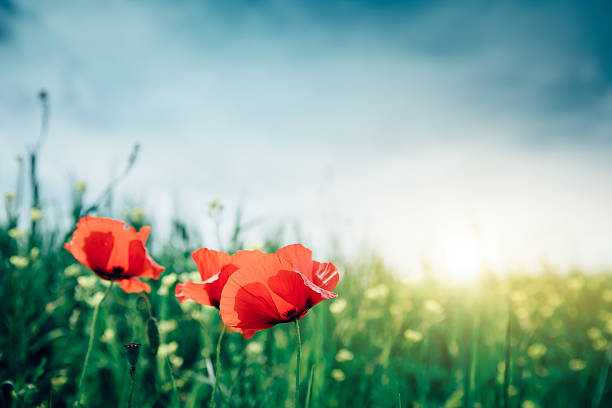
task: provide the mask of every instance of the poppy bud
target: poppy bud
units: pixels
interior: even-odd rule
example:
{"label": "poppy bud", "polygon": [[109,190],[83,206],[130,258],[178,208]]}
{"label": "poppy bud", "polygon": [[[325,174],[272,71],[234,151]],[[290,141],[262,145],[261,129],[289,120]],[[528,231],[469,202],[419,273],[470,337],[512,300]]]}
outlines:
{"label": "poppy bud", "polygon": [[147,321],[147,333],[149,344],[152,350],[154,355],[157,355],[158,349],[160,344],[160,340],[159,331],[155,318],[150,317]]}
{"label": "poppy bud", "polygon": [[139,350],[141,345],[139,343],[131,342],[123,346],[126,350],[126,356],[131,368],[130,372],[133,376],[134,370],[135,372],[135,367],[138,361],[139,355]]}

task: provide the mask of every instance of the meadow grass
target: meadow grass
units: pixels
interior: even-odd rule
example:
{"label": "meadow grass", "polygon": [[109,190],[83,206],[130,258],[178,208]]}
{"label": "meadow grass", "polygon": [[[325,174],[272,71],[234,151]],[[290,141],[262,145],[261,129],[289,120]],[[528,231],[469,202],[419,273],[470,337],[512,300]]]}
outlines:
{"label": "meadow grass", "polygon": [[[373,255],[354,260],[334,258],[342,273],[337,299],[315,306],[300,323],[302,331],[301,403],[316,407],[352,406],[395,407],[402,401],[405,406],[442,407],[476,406],[543,407],[612,407],[609,372],[612,329],[612,280],[607,272],[584,274],[580,270],[564,276],[547,267],[535,275],[517,274],[502,279],[489,272],[472,284],[459,287],[429,276],[417,281],[394,275],[379,257]],[[36,237],[22,230],[10,196],[5,197],[7,214],[0,230],[0,376],[3,406],[70,406],[75,399],[93,312],[108,285],[76,262],[61,246],[68,233],[37,220]],[[143,344],[135,375],[134,406],[206,406],[212,391],[217,340],[223,327],[216,310],[190,302],[181,305],[173,295],[176,282],[197,279],[196,268],[188,255],[200,245],[178,221],[170,238],[152,255],[167,268],[159,281],[148,280],[153,289],[146,299],[113,288],[100,310],[92,352],[83,387],[85,407],[126,406],[131,380],[122,345],[132,341]],[[295,329],[291,323],[260,332],[248,341],[233,332],[226,333],[220,355],[219,406],[294,406],[296,360]],[[153,316],[159,335],[159,349],[152,348],[146,331]],[[137,227],[149,223],[138,211],[127,217]],[[278,248],[279,238],[267,241],[263,250],[272,251]]]}
{"label": "meadow grass", "polygon": [[[300,322],[302,345],[298,405],[312,407],[612,407],[612,387],[609,373],[612,356],[612,278],[609,271],[561,274],[550,267],[500,278],[485,270],[477,281],[464,285],[453,285],[426,268],[423,280],[395,275],[375,253],[348,260],[338,253],[332,260],[341,270],[338,298],[318,304]],[[175,283],[200,279],[189,254],[200,246],[218,246],[217,239],[203,240],[181,220],[172,220],[172,232],[165,242],[154,242],[153,258],[167,268],[159,281],[147,280],[153,291],[148,295],[127,294],[114,285],[100,309],[90,356],[82,387],[84,406],[203,407],[210,401],[218,365],[222,367],[218,379],[217,406],[242,407],[294,407],[297,335],[293,324],[282,324],[256,334],[250,341],[229,330],[224,337],[217,361],[217,346],[223,327],[217,310],[189,302],[180,305],[174,295]],[[2,407],[73,407],[87,349],[93,314],[109,285],[79,264],[62,246],[72,233],[46,215],[39,196],[39,183],[35,168],[38,146],[30,155],[31,204],[22,203],[25,165],[22,160],[17,190],[4,194],[4,216],[0,222],[0,400]],[[113,189],[120,178],[113,180],[98,199],[86,204],[84,183],[75,184],[68,216],[74,223],[84,214],[115,215],[110,206]],[[123,346],[130,342],[142,343],[133,382]],[[243,248],[242,232],[244,227],[238,214],[231,240],[223,245],[230,252]],[[135,210],[120,216],[137,228],[151,224],[142,210]],[[279,232],[266,238],[262,250],[275,251],[284,242]],[[219,203],[213,204],[210,215],[219,222]],[[123,174],[129,172],[138,151],[136,147]]]}

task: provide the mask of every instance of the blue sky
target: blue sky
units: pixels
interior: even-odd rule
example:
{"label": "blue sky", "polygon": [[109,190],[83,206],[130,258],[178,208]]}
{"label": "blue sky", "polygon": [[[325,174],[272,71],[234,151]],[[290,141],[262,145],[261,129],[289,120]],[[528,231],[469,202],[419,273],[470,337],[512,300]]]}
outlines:
{"label": "blue sky", "polygon": [[348,253],[367,247],[378,248],[392,264],[409,273],[417,271],[423,258],[434,258],[440,269],[455,269],[454,274],[468,273],[483,263],[499,269],[532,267],[543,260],[565,267],[580,265],[593,268],[612,264],[612,164],[612,30],[606,22],[612,9],[603,2],[417,2],[321,1],[309,2],[111,1],[103,3],[70,1],[0,3],[0,167],[2,191],[13,188],[15,158],[36,140],[39,112],[35,94],[42,86],[50,90],[52,110],[51,133],[42,154],[43,197],[50,206],[60,207],[70,188],[70,178],[87,180],[92,197],[118,169],[135,141],[142,144],[142,155],[132,175],[119,187],[122,199],[142,204],[163,222],[172,214],[180,213],[204,229],[206,244],[214,245],[205,211],[207,202],[220,198],[230,210],[243,203],[247,217],[262,221],[249,238],[253,242],[280,223],[300,223],[304,240],[323,256],[333,236]]}

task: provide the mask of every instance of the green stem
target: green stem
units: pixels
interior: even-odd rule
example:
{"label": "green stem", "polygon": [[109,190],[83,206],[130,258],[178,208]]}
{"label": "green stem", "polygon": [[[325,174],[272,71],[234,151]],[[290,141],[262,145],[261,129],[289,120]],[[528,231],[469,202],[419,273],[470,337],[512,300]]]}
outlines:
{"label": "green stem", "polygon": [[214,408],[216,407],[216,394],[218,387],[219,378],[221,370],[220,359],[220,354],[222,339],[226,331],[227,326],[224,325],[222,330],[219,336],[216,348],[215,372],[214,375],[215,377],[213,389],[211,397],[209,404],[209,407]]}
{"label": "green stem", "polygon": [[89,342],[87,351],[85,357],[83,368],[80,377],[77,390],[77,401],[80,406],[82,404],[81,399],[82,384],[84,380],[88,366],[91,352],[93,345],[97,319],[98,317],[100,307],[110,292],[112,288],[114,281],[111,280],[109,285],[104,293],[102,298],[99,303],[95,306],[93,315],[92,319]]}
{"label": "green stem", "polygon": [[295,408],[299,408],[299,395],[300,375],[300,371],[301,349],[301,340],[300,329],[299,324],[296,318],[295,324],[297,343],[297,357],[296,379],[295,402]]}
{"label": "green stem", "polygon": [[128,405],[127,403],[128,408],[132,408],[133,404],[133,398],[135,382],[135,373],[131,371],[130,372],[131,382],[129,395],[128,398]]}

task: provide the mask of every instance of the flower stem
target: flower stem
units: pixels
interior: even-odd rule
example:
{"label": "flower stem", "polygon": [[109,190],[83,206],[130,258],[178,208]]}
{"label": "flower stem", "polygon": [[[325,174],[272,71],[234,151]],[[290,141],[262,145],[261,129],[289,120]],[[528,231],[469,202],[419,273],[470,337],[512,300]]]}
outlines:
{"label": "flower stem", "polygon": [[111,280],[109,285],[104,293],[102,298],[95,307],[92,319],[88,348],[86,353],[82,371],[80,377],[77,390],[77,401],[80,406],[82,404],[81,399],[82,384],[84,380],[88,366],[90,356],[93,345],[94,338],[95,334],[96,324],[99,312],[100,307],[110,292],[112,288],[114,281]]}
{"label": "flower stem", "polygon": [[135,373],[131,370],[130,369],[130,373],[131,381],[130,390],[127,404],[128,408],[132,408],[133,404],[133,398],[135,382]]}
{"label": "flower stem", "polygon": [[227,327],[225,324],[219,336],[216,349],[215,372],[214,374],[215,378],[213,389],[211,397],[209,404],[209,407],[214,408],[216,407],[216,393],[218,386],[219,378],[221,369],[220,358],[221,343]]}
{"label": "flower stem", "polygon": [[301,340],[300,329],[299,324],[297,319],[293,322],[295,322],[295,326],[297,342],[297,357],[296,379],[295,402],[295,408],[299,408],[299,395],[300,375],[300,371],[301,349]]}

